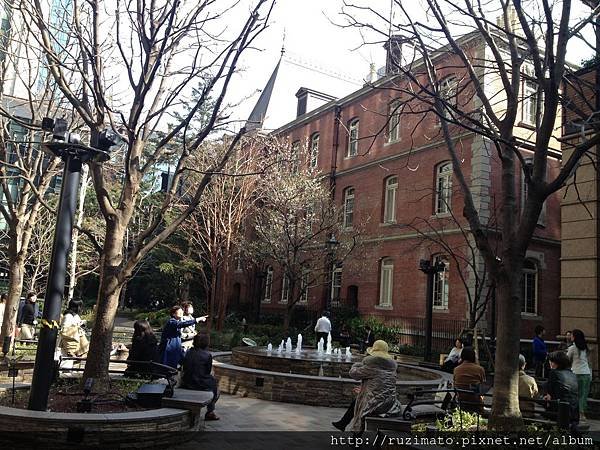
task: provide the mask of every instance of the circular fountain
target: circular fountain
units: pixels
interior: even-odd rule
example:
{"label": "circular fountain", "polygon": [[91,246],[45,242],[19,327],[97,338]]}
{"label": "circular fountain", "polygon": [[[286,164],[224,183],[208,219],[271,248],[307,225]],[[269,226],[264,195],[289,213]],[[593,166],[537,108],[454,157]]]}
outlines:
{"label": "circular fountain", "polygon": [[[349,373],[352,364],[362,361],[363,355],[352,354],[347,356],[343,350],[336,353],[329,348],[327,352],[312,349],[292,350],[291,346],[270,351],[267,347],[244,347],[234,348],[231,352],[215,354],[213,360],[214,371],[219,383],[219,388],[222,392],[261,399],[319,406],[346,407],[353,398],[352,390],[360,383],[350,378]],[[450,375],[439,371],[408,364],[398,363],[397,390],[400,400],[406,402],[406,394],[416,388],[433,389],[450,379]]]}

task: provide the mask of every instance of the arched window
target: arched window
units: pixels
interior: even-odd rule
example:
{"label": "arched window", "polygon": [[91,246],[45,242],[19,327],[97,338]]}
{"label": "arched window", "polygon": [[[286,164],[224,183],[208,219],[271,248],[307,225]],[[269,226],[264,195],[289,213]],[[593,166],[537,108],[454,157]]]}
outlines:
{"label": "arched window", "polygon": [[434,257],[434,266],[442,262],[444,265],[444,270],[440,272],[436,272],[434,278],[433,307],[437,309],[448,309],[449,287],[449,263],[447,257],[442,255]]}
{"label": "arched window", "polygon": [[380,277],[380,285],[379,306],[390,307],[392,306],[393,278],[394,269],[393,260],[389,258],[385,258],[381,260]]}
{"label": "arched window", "polygon": [[397,100],[390,103],[389,107],[388,130],[388,142],[395,142],[399,140],[400,136],[400,101]]}
{"label": "arched window", "polygon": [[522,300],[522,313],[527,314],[537,314],[537,306],[538,274],[538,266],[535,260],[530,259],[526,259],[523,267],[521,280]]}
{"label": "arched window", "polygon": [[350,121],[348,128],[349,132],[349,137],[348,144],[347,157],[355,157],[358,153],[359,126],[359,121],[357,118]]}
{"label": "arched window", "polygon": [[396,219],[396,202],[398,186],[398,177],[393,176],[387,178],[385,182],[384,209],[384,223],[395,223]]}
{"label": "arched window", "polygon": [[445,214],[451,212],[452,182],[452,164],[448,162],[449,163],[443,163],[439,165],[436,171],[436,185],[435,214]]}
{"label": "arched window", "polygon": [[310,143],[310,167],[312,168],[316,168],[318,164],[319,145],[319,141],[320,137],[319,133],[314,133],[311,138]]}
{"label": "arched window", "polygon": [[344,194],[343,217],[343,228],[351,228],[353,224],[353,215],[355,195],[355,191],[353,187],[349,187],[345,189]]}
{"label": "arched window", "polygon": [[267,302],[267,303],[271,301],[272,286],[273,278],[273,268],[269,265],[266,270],[264,291],[263,302]]}

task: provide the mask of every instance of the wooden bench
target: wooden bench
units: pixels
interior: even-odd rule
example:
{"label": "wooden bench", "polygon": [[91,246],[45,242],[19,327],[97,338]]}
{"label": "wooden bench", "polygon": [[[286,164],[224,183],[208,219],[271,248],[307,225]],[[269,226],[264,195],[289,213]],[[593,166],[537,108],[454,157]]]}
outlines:
{"label": "wooden bench", "polygon": [[209,391],[202,391],[179,388],[175,388],[171,398],[163,397],[161,404],[162,408],[172,408],[188,410],[192,413],[193,424],[191,429],[194,431],[198,431],[200,429],[203,422],[201,419],[201,414],[202,408],[206,407],[213,399],[213,392]]}

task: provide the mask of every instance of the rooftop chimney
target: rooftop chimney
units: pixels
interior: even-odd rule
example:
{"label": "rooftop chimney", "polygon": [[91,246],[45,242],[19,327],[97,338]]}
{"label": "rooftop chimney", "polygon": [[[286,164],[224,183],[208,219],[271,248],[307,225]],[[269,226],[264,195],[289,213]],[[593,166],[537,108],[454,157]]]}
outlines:
{"label": "rooftop chimney", "polygon": [[402,45],[409,41],[407,38],[399,35],[392,35],[384,45],[386,52],[386,70],[385,68],[386,75],[394,74],[399,72],[402,65]]}

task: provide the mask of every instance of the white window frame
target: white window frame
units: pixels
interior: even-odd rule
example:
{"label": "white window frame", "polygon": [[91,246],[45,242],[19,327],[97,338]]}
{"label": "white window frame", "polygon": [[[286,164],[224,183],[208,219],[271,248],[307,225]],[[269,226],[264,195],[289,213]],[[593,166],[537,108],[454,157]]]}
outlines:
{"label": "white window frame", "polygon": [[384,307],[392,307],[393,293],[393,288],[394,266],[392,258],[385,258],[381,260],[380,266],[380,285],[379,306]]}
{"label": "white window frame", "polygon": [[285,304],[289,303],[290,291],[290,282],[289,278],[287,274],[286,274],[282,277],[281,296],[280,303]]}
{"label": "white window frame", "polygon": [[270,303],[271,301],[272,292],[273,278],[273,269],[270,265],[266,270],[265,282],[264,293],[262,301],[265,303]]}
{"label": "white window frame", "polygon": [[522,113],[522,122],[531,125],[536,125],[537,112],[537,108],[538,88],[535,82],[525,79],[523,83],[523,90]]}
{"label": "white window frame", "polygon": [[447,257],[443,255],[438,255],[433,260],[434,267],[441,262],[443,262],[445,267],[443,271],[434,273],[433,298],[433,308],[440,310],[447,310],[449,301],[449,262]]}
{"label": "white window frame", "polygon": [[348,135],[349,137],[348,142],[347,157],[349,158],[354,157],[358,155],[359,130],[359,119],[355,118],[350,121],[348,128]]}
{"label": "white window frame", "polygon": [[400,110],[399,112],[400,101],[397,100],[390,103],[389,108],[388,133],[388,142],[391,143],[396,142],[400,140]]}
{"label": "white window frame", "polygon": [[318,162],[319,146],[320,137],[319,133],[313,133],[313,134],[310,141],[310,167],[314,169],[318,166]]}
{"label": "white window frame", "polygon": [[[538,315],[538,296],[539,274],[539,263],[533,259],[529,258],[525,260],[521,278],[522,301],[521,308],[521,315]],[[533,283],[533,288],[532,292],[535,298],[531,299],[527,299],[528,288]],[[524,267],[528,262],[534,266],[534,268]],[[532,302],[533,310],[532,312],[529,307]]]}
{"label": "white window frame", "polygon": [[398,185],[398,176],[391,176],[386,179],[385,184],[384,207],[384,213],[383,222],[386,223],[391,224],[396,222],[396,208]]}
{"label": "white window frame", "polygon": [[[457,108],[458,103],[458,80],[455,76],[451,75],[440,81],[439,94],[442,101],[444,107],[443,112],[444,117],[448,118],[454,114],[449,111],[451,107]],[[439,122],[439,116],[438,118],[438,124]]]}
{"label": "white window frame", "polygon": [[330,293],[330,297],[332,301],[336,301],[340,299],[341,295],[342,285],[342,267],[336,264],[333,264],[331,272],[331,280]]}
{"label": "white window frame", "polygon": [[355,197],[355,190],[353,187],[349,187],[344,190],[344,196],[343,219],[343,227],[347,229],[352,228],[353,224],[354,211]]}
{"label": "white window frame", "polygon": [[453,170],[452,163],[448,162],[438,164],[436,171],[436,179],[435,190],[436,194],[435,199],[435,215],[441,215],[451,213],[452,184]]}

